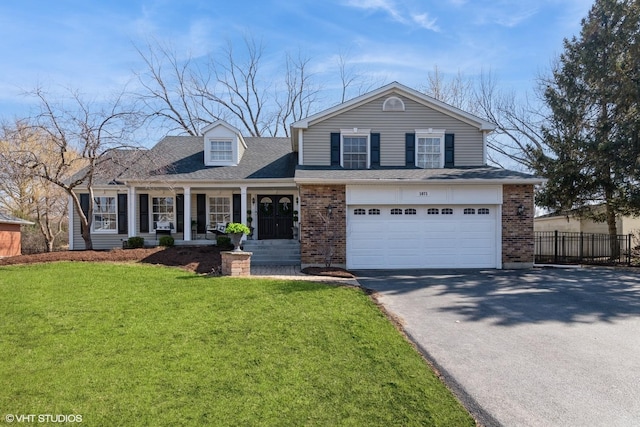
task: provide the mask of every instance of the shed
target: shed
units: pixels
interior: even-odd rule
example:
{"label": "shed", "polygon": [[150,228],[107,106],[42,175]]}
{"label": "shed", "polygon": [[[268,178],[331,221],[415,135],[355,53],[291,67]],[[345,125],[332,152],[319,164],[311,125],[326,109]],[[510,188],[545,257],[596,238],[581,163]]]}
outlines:
{"label": "shed", "polygon": [[21,255],[21,225],[31,225],[35,223],[28,221],[0,212],[0,258]]}

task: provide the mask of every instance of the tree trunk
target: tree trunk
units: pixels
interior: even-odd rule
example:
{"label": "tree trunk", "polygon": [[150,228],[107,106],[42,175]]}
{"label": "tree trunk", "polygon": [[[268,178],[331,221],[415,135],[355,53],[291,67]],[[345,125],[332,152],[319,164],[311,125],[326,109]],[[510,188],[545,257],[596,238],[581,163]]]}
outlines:
{"label": "tree trunk", "polygon": [[609,233],[609,237],[611,260],[613,261],[619,258],[620,253],[620,249],[617,234],[616,213],[608,203],[604,206],[606,206],[606,216]]}

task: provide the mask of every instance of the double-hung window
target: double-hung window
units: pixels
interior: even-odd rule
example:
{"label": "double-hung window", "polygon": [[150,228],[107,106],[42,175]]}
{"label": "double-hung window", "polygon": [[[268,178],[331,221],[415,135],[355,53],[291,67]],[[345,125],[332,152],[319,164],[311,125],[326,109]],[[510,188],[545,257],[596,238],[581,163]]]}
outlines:
{"label": "double-hung window", "polygon": [[367,169],[370,165],[370,129],[355,129],[341,129],[342,146],[341,147],[341,166],[347,169]]}
{"label": "double-hung window", "polygon": [[420,168],[444,168],[444,130],[427,129],[429,130],[416,130],[416,166]]}
{"label": "double-hung window", "polygon": [[152,207],[153,229],[175,229],[174,221],[175,219],[175,212],[174,197],[152,197]]}
{"label": "double-hung window", "polygon": [[210,227],[214,227],[219,224],[225,224],[230,222],[231,214],[231,201],[229,197],[209,197],[209,219]]}
{"label": "double-hung window", "polygon": [[210,140],[210,162],[219,162],[223,161],[225,162],[229,162],[233,161],[233,157],[232,140]]}
{"label": "double-hung window", "polygon": [[93,218],[92,223],[94,232],[115,232],[117,229],[117,214],[116,197],[106,196],[103,196],[94,198]]}

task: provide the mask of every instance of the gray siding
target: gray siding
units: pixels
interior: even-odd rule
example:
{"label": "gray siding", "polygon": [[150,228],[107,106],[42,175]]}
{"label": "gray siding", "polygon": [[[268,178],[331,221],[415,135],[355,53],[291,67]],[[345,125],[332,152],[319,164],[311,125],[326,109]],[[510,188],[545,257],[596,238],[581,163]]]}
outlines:
{"label": "gray siding", "polygon": [[[402,96],[394,94],[386,94],[363,105],[318,123],[312,123],[304,133],[303,145],[304,165],[330,166],[330,133],[354,127],[368,129],[381,134],[381,166],[405,166],[405,134],[413,132],[417,129],[445,129],[447,133],[455,133],[455,166],[483,166],[483,134],[472,126]],[[385,99],[392,95],[400,97],[405,104],[405,112],[382,112],[382,105]]]}
{"label": "gray siding", "polygon": [[[122,240],[128,239],[128,234],[116,234],[94,233],[92,235],[93,250],[102,250],[122,247]],[[80,221],[77,214],[74,211],[73,218],[73,238],[74,244],[71,250],[85,250],[85,243],[83,237],[82,239]]]}

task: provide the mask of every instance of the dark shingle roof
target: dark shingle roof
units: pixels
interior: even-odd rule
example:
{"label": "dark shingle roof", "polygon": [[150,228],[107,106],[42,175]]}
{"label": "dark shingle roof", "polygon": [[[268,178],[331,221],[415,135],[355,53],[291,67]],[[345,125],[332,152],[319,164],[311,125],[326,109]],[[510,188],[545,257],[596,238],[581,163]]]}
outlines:
{"label": "dark shingle roof", "polygon": [[250,179],[270,179],[293,178],[296,164],[296,154],[291,152],[290,138],[268,138],[250,137],[244,138],[247,147],[241,160],[237,166],[204,166],[204,141],[202,137],[182,136],[168,136],[147,152],[144,160],[139,162],[138,168],[127,172],[123,177],[124,179],[145,180],[194,180],[227,181]]}
{"label": "dark shingle roof", "polygon": [[[146,155],[147,150],[141,149],[135,149],[115,149],[105,153],[103,158],[97,163],[92,184],[99,186],[106,185],[116,185],[123,184],[123,176],[131,172],[131,168],[136,167],[139,163],[141,158]],[[83,176],[87,169],[85,167],[67,180],[71,182],[76,180]]]}
{"label": "dark shingle roof", "polygon": [[443,169],[426,169],[416,168],[386,167],[352,170],[339,167],[330,167],[298,166],[294,179],[301,181],[308,180],[355,181],[361,180],[366,181],[418,181],[479,180],[515,182],[529,181],[533,184],[543,182],[541,178],[525,173],[487,166]]}

